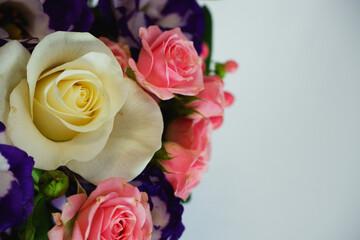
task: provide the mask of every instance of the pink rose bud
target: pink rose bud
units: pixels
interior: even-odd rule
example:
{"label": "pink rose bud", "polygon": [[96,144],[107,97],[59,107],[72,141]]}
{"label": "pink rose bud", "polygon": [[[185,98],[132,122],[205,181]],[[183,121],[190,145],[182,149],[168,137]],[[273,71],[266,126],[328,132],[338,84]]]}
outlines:
{"label": "pink rose bud", "polygon": [[137,64],[133,59],[129,59],[129,64],[134,72],[138,82],[141,86],[161,99],[166,100],[174,97],[174,94],[190,95],[191,96],[196,95],[203,87],[203,77],[201,67],[202,60],[198,55],[193,45],[193,42],[189,41],[182,33],[180,29],[176,28],[169,31],[162,32],[158,26],[151,26],[147,28],[140,28],[139,33],[143,46],[140,52]]}
{"label": "pink rose bud", "polygon": [[[59,213],[53,215],[55,220],[56,226],[47,233],[50,240],[70,239],[70,234],[72,240],[87,239],[129,239],[150,240],[153,226],[147,194],[139,191],[137,188],[129,184],[122,178],[109,178],[99,184],[87,199],[86,194],[79,194],[73,195],[67,198],[67,202],[63,207],[61,216]],[[67,224],[74,220],[74,224]]]}
{"label": "pink rose bud", "polygon": [[118,43],[112,41],[105,37],[100,37],[99,39],[106,44],[107,48],[108,46],[112,52],[119,63],[123,71],[124,72],[127,66],[128,67],[129,66],[128,61],[130,57],[130,51],[128,46]]}
{"label": "pink rose bud", "polygon": [[206,60],[208,58],[209,54],[209,48],[207,44],[208,43],[203,42],[202,47],[202,51],[200,55],[200,57],[204,60]]}
{"label": "pink rose bud", "polygon": [[203,73],[204,71],[205,73],[206,67],[206,66],[205,62],[202,62],[201,68]]}
{"label": "pink rose bud", "polygon": [[225,107],[229,107],[230,106],[234,103],[235,97],[229,92],[225,91],[224,93],[225,99]]}
{"label": "pink rose bud", "polygon": [[224,68],[226,72],[231,73],[235,72],[235,70],[236,72],[238,68],[238,64],[235,61],[231,60],[227,61],[224,65]]}

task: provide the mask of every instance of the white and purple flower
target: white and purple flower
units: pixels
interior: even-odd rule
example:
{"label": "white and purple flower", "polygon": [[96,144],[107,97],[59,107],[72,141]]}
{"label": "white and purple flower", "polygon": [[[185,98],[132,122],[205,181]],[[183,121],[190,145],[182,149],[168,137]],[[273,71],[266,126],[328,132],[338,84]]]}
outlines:
{"label": "white and purple flower", "polygon": [[128,44],[131,48],[140,49],[141,47],[141,41],[138,35],[138,29],[141,27],[148,27],[152,25],[158,25],[163,31],[179,27],[187,38],[194,42],[194,46],[198,52],[201,52],[201,38],[204,32],[205,27],[204,16],[204,12],[198,4],[196,0],[158,0],[154,1],[146,0],[99,0],[99,9],[103,12],[106,18],[108,26],[115,28],[113,30],[118,32],[118,41],[123,44]]}
{"label": "white and purple flower", "polygon": [[49,27],[49,19],[48,15],[44,13],[42,3],[38,0],[0,0],[0,46],[12,40],[18,40],[24,44],[28,48],[33,48],[36,43],[52,31]]}
{"label": "white and purple flower", "polygon": [[[25,221],[33,209],[34,190],[33,181],[31,174],[34,163],[33,159],[27,155],[24,151],[12,146],[0,144],[0,219],[0,233],[10,227],[17,227]],[[0,121],[0,129],[1,135],[6,127]]]}
{"label": "white and purple flower", "polygon": [[185,228],[181,221],[182,219],[183,207],[181,204],[181,199],[175,196],[172,188],[168,181],[165,178],[163,173],[153,165],[149,165],[141,174],[130,183],[139,188],[139,190],[148,193],[149,201],[153,224],[152,240],[176,240],[180,238]]}

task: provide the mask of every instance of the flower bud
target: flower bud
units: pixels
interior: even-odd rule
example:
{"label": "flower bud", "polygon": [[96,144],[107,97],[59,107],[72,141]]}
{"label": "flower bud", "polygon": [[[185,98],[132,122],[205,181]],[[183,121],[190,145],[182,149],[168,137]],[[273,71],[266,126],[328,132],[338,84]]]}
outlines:
{"label": "flower bud", "polygon": [[56,170],[51,170],[53,171],[48,171],[41,175],[39,182],[39,189],[41,194],[50,199],[54,199],[64,195],[68,188],[69,184],[69,180],[67,176],[62,171]]}
{"label": "flower bud", "polygon": [[205,42],[203,42],[202,49],[200,56],[203,60],[206,60],[208,57],[210,52],[209,47]]}
{"label": "flower bud", "polygon": [[224,68],[227,73],[232,73],[236,71],[237,71],[238,67],[238,65],[235,61],[231,60],[230,60],[226,62],[225,61]]}

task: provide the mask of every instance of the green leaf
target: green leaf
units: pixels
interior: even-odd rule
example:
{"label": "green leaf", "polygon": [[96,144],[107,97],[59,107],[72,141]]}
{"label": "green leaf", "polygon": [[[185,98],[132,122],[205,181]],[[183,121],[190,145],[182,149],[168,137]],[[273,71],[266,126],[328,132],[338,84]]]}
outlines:
{"label": "green leaf", "polygon": [[35,229],[35,239],[38,240],[48,240],[47,233],[53,226],[50,212],[49,212],[46,199],[42,194],[38,194],[35,199],[34,202],[34,208],[33,215],[32,224]]}
{"label": "green leaf", "polygon": [[33,240],[35,236],[35,228],[33,228],[30,224],[28,227],[24,228],[24,230],[20,232],[18,236],[20,240]]}
{"label": "green leaf", "polygon": [[212,55],[212,24],[212,17],[209,9],[205,6],[202,7],[204,8],[202,8],[205,14],[205,31],[202,40],[208,45],[209,49],[209,55],[207,59],[205,61],[206,68],[206,72],[209,72],[210,68],[211,59]]}
{"label": "green leaf", "polygon": [[24,240],[48,240],[47,233],[53,226],[50,213],[48,209],[46,198],[42,194],[38,194],[34,200],[34,208],[33,212],[29,215],[28,219],[19,227],[18,231],[18,235],[19,239]]}

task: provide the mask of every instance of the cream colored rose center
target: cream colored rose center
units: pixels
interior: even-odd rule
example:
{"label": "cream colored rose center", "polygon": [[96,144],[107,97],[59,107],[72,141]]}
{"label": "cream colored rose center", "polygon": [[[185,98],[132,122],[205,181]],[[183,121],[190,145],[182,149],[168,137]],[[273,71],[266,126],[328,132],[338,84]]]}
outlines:
{"label": "cream colored rose center", "polygon": [[91,72],[82,70],[64,70],[40,77],[36,85],[33,108],[34,110],[33,117],[34,123],[40,132],[49,139],[56,141],[65,141],[70,140],[75,137],[78,133],[92,131],[99,127],[109,112],[108,105],[109,98],[99,78]]}

